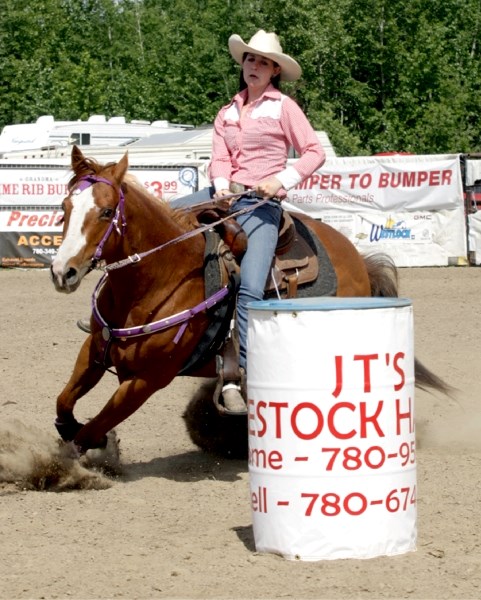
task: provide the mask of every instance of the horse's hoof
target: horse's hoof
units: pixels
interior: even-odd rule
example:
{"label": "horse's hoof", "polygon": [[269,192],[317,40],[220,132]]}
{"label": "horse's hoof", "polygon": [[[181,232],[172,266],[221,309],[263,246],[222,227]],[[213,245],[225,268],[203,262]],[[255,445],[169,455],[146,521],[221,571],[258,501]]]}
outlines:
{"label": "horse's hoof", "polygon": [[208,453],[230,459],[247,460],[248,450],[247,415],[227,416],[213,400],[217,386],[216,378],[212,378],[202,383],[189,402],[183,415],[188,433],[193,443],[204,451]]}
{"label": "horse's hoof", "polygon": [[84,425],[74,420],[66,422],[62,422],[57,418],[54,423],[54,424],[61,438],[66,442],[71,442],[76,436],[80,430]]}

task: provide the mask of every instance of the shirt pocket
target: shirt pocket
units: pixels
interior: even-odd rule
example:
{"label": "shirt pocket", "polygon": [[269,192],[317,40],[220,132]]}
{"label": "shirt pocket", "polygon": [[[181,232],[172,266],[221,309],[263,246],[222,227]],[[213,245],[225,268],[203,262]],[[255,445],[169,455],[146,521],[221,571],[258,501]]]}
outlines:
{"label": "shirt pocket", "polygon": [[239,123],[238,121],[232,121],[230,120],[225,122],[224,127],[224,141],[228,150],[232,154],[237,154],[240,148],[240,139],[241,133]]}
{"label": "shirt pocket", "polygon": [[243,131],[243,151],[250,152],[262,150],[267,150],[269,154],[281,152],[282,156],[285,152],[288,145],[285,135],[281,127],[279,120],[268,117],[260,117],[250,121],[249,126]]}

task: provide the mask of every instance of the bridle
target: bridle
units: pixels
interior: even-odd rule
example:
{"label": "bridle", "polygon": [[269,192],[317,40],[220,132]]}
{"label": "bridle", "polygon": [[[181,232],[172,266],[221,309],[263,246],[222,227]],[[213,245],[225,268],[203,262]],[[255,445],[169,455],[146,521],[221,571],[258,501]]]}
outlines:
{"label": "bridle", "polygon": [[[97,267],[101,259],[104,245],[114,229],[121,237],[124,233],[127,224],[125,214],[125,197],[121,185],[119,188],[119,200],[117,204],[114,216],[110,223],[104,235],[99,243],[91,260],[91,264],[88,271],[89,272]],[[73,193],[79,193],[90,187],[96,183],[104,183],[114,188],[113,182],[97,175],[88,175],[80,178]]]}

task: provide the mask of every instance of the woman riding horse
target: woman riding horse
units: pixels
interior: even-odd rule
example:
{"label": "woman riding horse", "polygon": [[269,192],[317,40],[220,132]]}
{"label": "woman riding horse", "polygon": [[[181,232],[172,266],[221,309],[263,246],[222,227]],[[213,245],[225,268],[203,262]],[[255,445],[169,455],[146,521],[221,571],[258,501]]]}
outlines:
{"label": "woman riding horse", "polygon": [[[214,198],[218,200],[238,192],[235,209],[254,208],[236,218],[248,236],[247,250],[242,260],[240,287],[237,300],[237,320],[239,339],[239,367],[245,373],[246,359],[248,303],[263,298],[265,285],[276,247],[282,210],[280,204],[286,193],[317,170],[325,162],[325,153],[313,129],[299,106],[279,89],[279,81],[296,81],[301,75],[301,68],[295,60],[284,53],[276,34],[259,30],[247,44],[236,34],[229,38],[229,49],[233,59],[243,67],[240,76],[240,91],[219,112],[214,123],[212,155],[209,172],[215,189]],[[226,412],[245,414],[246,406],[238,381],[227,381],[221,391]],[[288,152],[292,146],[301,157],[292,165],[287,166]],[[243,193],[248,190],[254,190],[257,197],[270,200],[255,208],[256,198]],[[191,201],[199,201],[200,196],[192,195]],[[188,202],[180,200],[179,205],[186,206]]]}

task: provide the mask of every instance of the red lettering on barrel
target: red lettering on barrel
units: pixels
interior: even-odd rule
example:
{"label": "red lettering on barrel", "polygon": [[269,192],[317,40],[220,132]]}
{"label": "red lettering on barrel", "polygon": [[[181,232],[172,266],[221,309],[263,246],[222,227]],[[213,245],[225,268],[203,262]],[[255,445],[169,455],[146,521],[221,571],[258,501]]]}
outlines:
{"label": "red lettering on barrel", "polygon": [[[295,406],[291,415],[291,426],[295,435],[301,439],[308,440],[316,438],[321,433],[324,423],[324,418],[320,409],[314,403],[304,402]],[[305,433],[300,430],[297,423],[297,418],[300,411],[305,409],[310,409],[314,414],[313,423],[315,427],[311,433]]]}
{"label": "red lettering on barrel", "polygon": [[342,390],[343,383],[342,370],[343,360],[342,356],[335,356],[336,379],[336,387],[332,394],[336,399],[340,394]]}
{"label": "red lettering on barrel", "polygon": [[405,355],[402,351],[395,354],[393,365],[394,369],[401,379],[400,382],[394,385],[394,391],[398,391],[404,387],[405,383],[405,375],[404,370],[400,364],[399,366],[399,362],[404,359]]}
{"label": "red lettering on barrel", "polygon": [[[287,402],[270,402],[249,400],[248,432],[250,436],[263,437],[269,432],[271,436],[280,439],[290,433],[303,440],[311,440],[319,437],[326,425],[332,437],[343,440],[350,439],[357,435],[361,438],[367,438],[369,426],[379,438],[386,437],[379,420],[384,404],[383,399],[374,404],[372,400],[368,402],[338,402],[323,411],[320,405],[310,402],[301,402],[293,406],[288,414],[284,409],[290,408]],[[347,428],[343,423],[352,423],[352,415],[358,414],[358,427]],[[411,413],[401,413],[398,406],[397,417],[400,430],[400,420],[412,417]],[[275,462],[277,458],[271,455],[270,460]],[[348,411],[348,415],[343,415],[341,411]],[[255,407],[251,413],[251,405]]]}
{"label": "red lettering on barrel", "polygon": [[414,432],[414,421],[412,409],[412,404],[410,396],[408,402],[409,406],[407,412],[401,412],[401,400],[396,398],[396,434],[399,435],[401,434],[401,430],[402,420],[407,420],[409,429],[408,430],[409,434]]}
{"label": "red lettering on barrel", "polygon": [[378,422],[378,418],[383,408],[384,403],[382,400],[378,402],[377,408],[374,414],[370,416],[367,415],[367,403],[363,402],[360,403],[360,438],[368,438],[367,430],[367,426],[370,422],[373,425],[375,430],[379,437],[384,437],[384,433],[381,428]]}
{"label": "red lettering on barrel", "polygon": [[262,437],[265,435],[267,428],[267,423],[264,417],[261,413],[261,409],[265,409],[267,407],[267,403],[264,401],[259,401],[256,408],[256,415],[259,420],[261,423],[261,427],[258,431],[257,435],[259,436],[257,437]]}
{"label": "red lettering on barrel", "polygon": [[338,410],[343,409],[348,409],[353,412],[354,412],[356,408],[354,404],[347,402],[341,402],[334,405],[330,410],[328,414],[328,428],[332,435],[339,439],[349,439],[355,436],[356,432],[354,429],[349,432],[343,433],[339,431],[335,424],[335,418]]}
{"label": "red lettering on barrel", "polygon": [[364,362],[364,392],[368,394],[371,390],[371,379],[370,360],[377,360],[380,356],[377,354],[372,354],[370,355],[355,355],[353,360],[360,360]]}
{"label": "red lettering on barrel", "polygon": [[275,435],[278,439],[282,437],[281,424],[281,408],[288,408],[288,403],[284,402],[285,403],[277,402],[271,402],[268,406],[275,408],[275,413],[276,431]]}

